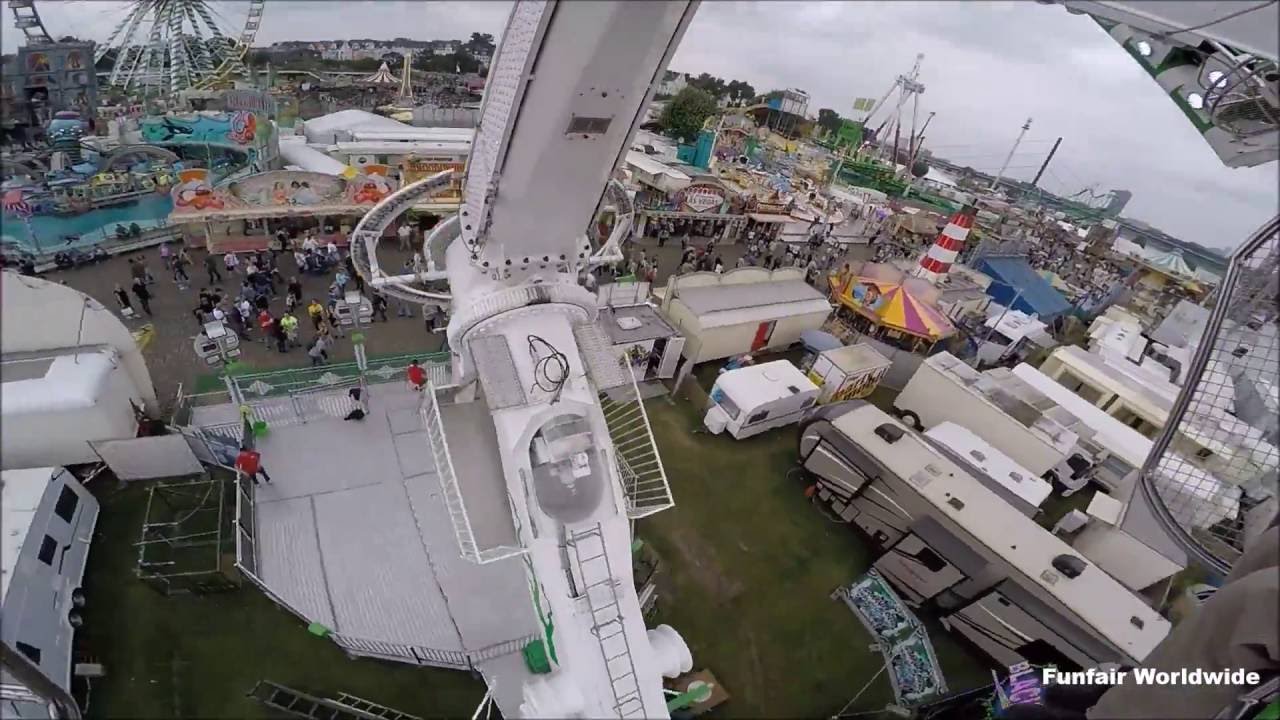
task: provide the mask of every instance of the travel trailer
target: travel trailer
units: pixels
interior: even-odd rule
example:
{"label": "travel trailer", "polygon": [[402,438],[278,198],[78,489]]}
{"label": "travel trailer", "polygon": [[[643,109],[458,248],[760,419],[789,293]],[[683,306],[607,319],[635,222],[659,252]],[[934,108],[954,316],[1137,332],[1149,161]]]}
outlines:
{"label": "travel trailer", "polygon": [[[50,681],[69,691],[71,678],[73,632],[82,622],[79,610],[86,602],[80,587],[99,509],[98,503],[67,469],[47,467],[0,471],[0,509],[4,530],[0,540],[0,598],[4,621],[0,625],[0,640],[33,663]],[[6,693],[0,701],[0,717],[51,718],[47,703],[5,673],[0,673],[0,680],[6,687]]]}
{"label": "travel trailer", "polygon": [[1087,484],[1090,470],[1097,458],[1084,446],[1090,431],[1081,428],[1075,417],[1039,392],[1014,378],[1006,368],[996,368],[980,374],[949,353],[941,352],[923,361],[894,402],[899,417],[920,431],[950,420],[969,429],[1035,475],[1060,482],[1071,492]]}
{"label": "travel trailer", "polygon": [[933,605],[946,628],[963,636],[1003,666],[1024,662],[1070,669],[1090,667],[1107,662],[1138,665],[1168,633],[1171,624],[1134,593],[1033,520],[894,418],[862,400],[818,408],[803,424],[799,446],[799,464],[816,478],[819,497],[866,535],[881,554],[873,565],[914,606]]}
{"label": "travel trailer", "polygon": [[720,274],[698,273],[672,278],[664,291],[662,311],[667,320],[687,340],[682,355],[694,364],[749,353],[782,350],[798,342],[803,331],[820,329],[831,313],[832,307],[824,295],[805,282],[803,269],[783,268],[770,272],[760,268],[743,267]]}
{"label": "travel trailer", "polygon": [[704,425],[714,434],[726,431],[736,439],[743,439],[779,427],[800,421],[803,412],[816,404],[820,389],[789,361],[779,360],[725,371],[718,377],[710,393],[712,403],[704,417]]}

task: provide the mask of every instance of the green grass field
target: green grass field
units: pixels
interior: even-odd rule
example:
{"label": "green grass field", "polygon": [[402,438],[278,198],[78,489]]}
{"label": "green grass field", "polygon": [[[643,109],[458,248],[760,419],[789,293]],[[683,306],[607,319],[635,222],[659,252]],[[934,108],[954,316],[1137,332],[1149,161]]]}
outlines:
{"label": "green grass field", "polygon": [[[676,500],[676,508],[640,522],[636,532],[662,555],[658,621],[675,626],[690,644],[697,666],[712,669],[733,698],[719,714],[726,717],[827,717],[839,710],[882,666],[881,654],[868,648],[873,641],[846,605],[828,597],[837,586],[849,584],[869,568],[870,554],[850,526],[830,520],[804,496],[802,482],[786,476],[795,461],[797,429],[783,428],[743,441],[700,433],[702,400],[694,388],[691,401],[671,404],[660,398],[646,404]],[[991,680],[984,664],[939,628],[930,633],[952,690],[975,687]],[[894,699],[887,677],[882,675],[848,712],[877,710]]]}
{"label": "green grass field", "polygon": [[485,690],[482,682],[464,673],[348,658],[331,641],[308,634],[305,625],[248,585],[235,592],[203,596],[162,596],[134,577],[139,533],[145,511],[147,488],[139,482],[120,490],[109,484],[93,488],[102,506],[85,585],[88,600],[84,626],[77,635],[77,646],[84,659],[105,664],[107,676],[93,681],[89,702],[89,717],[204,718],[274,718],[266,707],[245,696],[259,679],[269,679],[316,695],[334,695],[341,690],[422,717],[470,717]]}

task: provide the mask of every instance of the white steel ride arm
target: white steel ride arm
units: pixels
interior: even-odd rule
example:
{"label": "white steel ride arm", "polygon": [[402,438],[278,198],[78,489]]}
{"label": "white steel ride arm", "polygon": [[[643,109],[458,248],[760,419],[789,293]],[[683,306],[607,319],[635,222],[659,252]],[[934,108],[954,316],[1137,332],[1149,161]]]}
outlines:
{"label": "white steel ride arm", "polygon": [[607,183],[643,116],[643,112],[695,10],[694,2],[574,2],[520,2],[515,5],[488,80],[480,120],[468,163],[461,217],[461,239],[472,251],[481,267],[537,270],[539,265],[582,262],[590,251],[583,249],[583,236],[596,211]]}

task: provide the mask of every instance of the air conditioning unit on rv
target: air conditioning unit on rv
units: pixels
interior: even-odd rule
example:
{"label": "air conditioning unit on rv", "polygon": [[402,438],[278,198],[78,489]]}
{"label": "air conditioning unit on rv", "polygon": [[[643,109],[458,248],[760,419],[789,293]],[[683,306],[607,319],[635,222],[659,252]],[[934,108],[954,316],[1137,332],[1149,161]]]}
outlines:
{"label": "air conditioning unit on rv", "polygon": [[356,167],[362,167],[373,164],[377,164],[376,157],[369,155],[356,155],[351,158],[350,164]]}

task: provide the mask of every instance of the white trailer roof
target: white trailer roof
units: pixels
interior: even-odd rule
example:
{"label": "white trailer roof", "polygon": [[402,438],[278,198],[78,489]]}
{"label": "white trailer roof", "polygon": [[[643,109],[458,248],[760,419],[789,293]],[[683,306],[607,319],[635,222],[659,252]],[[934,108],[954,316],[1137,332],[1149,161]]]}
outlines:
{"label": "white trailer roof", "polygon": [[848,373],[853,373],[877,369],[890,366],[893,362],[868,343],[858,343],[856,344],[824,351],[819,354],[837,368]]}
{"label": "white trailer roof", "polygon": [[[109,348],[98,348],[50,358],[34,358],[26,360],[8,360],[4,362],[4,374],[3,391],[0,395],[0,408],[4,417],[35,413],[70,410],[92,407],[101,395],[108,377],[119,361],[115,351]],[[40,371],[29,377],[16,376],[24,364],[36,368]]]}
{"label": "white trailer roof", "polygon": [[[1166,453],[1153,471],[1162,496],[1172,500],[1170,509],[1181,522],[1199,527],[1207,527],[1223,517],[1234,516],[1238,509],[1239,489],[1224,482],[1213,475],[1191,464],[1187,459],[1176,453]],[[1024,362],[1013,368],[1012,373],[1038,389],[1095,431],[1092,440],[1136,469],[1142,468],[1153,447],[1152,441]]]}
{"label": "white trailer roof", "polygon": [[0,471],[0,605],[5,596],[20,553],[37,510],[50,480],[57,468],[46,467]]}
{"label": "white trailer roof", "polygon": [[[1127,588],[957,466],[933,450],[919,437],[873,405],[864,405],[837,418],[832,424],[900,478],[912,485],[940,516],[949,517],[977,541],[1023,574],[1023,582],[1035,585],[1070,609],[1078,618],[1136,660],[1142,661],[1167,634],[1171,624]],[[1069,555],[1084,560],[1084,571],[1069,579],[1053,568],[1052,561],[1061,555]],[[887,423],[902,431],[902,436],[892,445],[875,433],[876,428]]]}
{"label": "white trailer roof", "polygon": [[674,301],[682,302],[698,318],[702,328],[722,327],[823,312],[830,312],[831,306],[822,294],[802,280],[782,280],[755,283],[725,284],[680,288]]}
{"label": "white trailer roof", "polygon": [[942,422],[925,432],[927,436],[952,450],[1014,495],[1036,507],[1040,506],[1052,493],[1052,484],[1023,467],[971,431],[958,424],[949,422]]}
{"label": "white trailer roof", "polygon": [[715,385],[733,399],[736,404],[745,409],[752,408],[799,393],[817,392],[818,388],[806,375],[785,359],[743,367],[724,372],[717,378]]}

